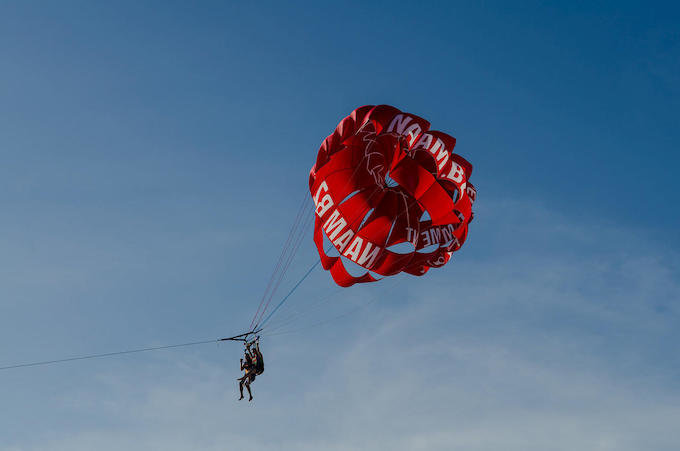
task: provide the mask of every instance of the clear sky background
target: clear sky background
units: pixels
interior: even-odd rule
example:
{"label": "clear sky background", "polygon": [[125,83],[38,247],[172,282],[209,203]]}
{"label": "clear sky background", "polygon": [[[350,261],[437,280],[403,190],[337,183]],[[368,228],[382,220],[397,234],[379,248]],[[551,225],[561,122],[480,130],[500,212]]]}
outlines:
{"label": "clear sky background", "polygon": [[[479,192],[468,241],[452,263],[421,278],[400,277],[371,286],[336,289],[325,272],[316,270],[281,312],[280,320],[297,311],[308,312],[262,341],[268,369],[254,382],[255,402],[235,402],[240,345],[227,343],[0,372],[0,451],[39,450],[319,450],[676,450],[680,448],[679,253],[680,30],[680,9],[671,2],[540,2],[511,6],[506,2],[172,2],[6,2],[0,3],[0,365],[216,338],[241,332],[250,322],[300,202],[319,144],[344,116],[359,105],[386,103],[421,116],[458,139],[457,151],[476,165],[472,180]],[[314,263],[315,250],[307,240],[278,298]]]}

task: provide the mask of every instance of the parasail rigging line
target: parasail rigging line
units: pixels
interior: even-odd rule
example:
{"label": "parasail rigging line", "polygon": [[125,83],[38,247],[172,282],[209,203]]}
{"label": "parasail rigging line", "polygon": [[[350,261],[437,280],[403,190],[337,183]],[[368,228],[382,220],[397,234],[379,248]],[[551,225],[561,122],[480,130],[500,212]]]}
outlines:
{"label": "parasail rigging line", "polygon": [[[315,208],[313,204],[308,203],[307,193],[305,189],[302,203],[298,211],[298,214],[290,232],[269,283],[258,308],[251,322],[250,328],[257,327],[252,325],[260,325],[264,323],[263,318],[265,315],[273,297],[281,283],[288,269],[311,225],[307,223],[300,229],[300,222]],[[284,298],[284,302],[290,295],[318,264],[320,261],[313,265],[313,266]],[[365,154],[361,161],[355,168],[345,185],[345,190],[349,185],[350,181],[357,173],[366,157]],[[299,233],[292,249],[290,245],[291,239],[299,230]],[[279,270],[286,254],[288,254],[283,270]],[[275,278],[278,271],[278,279],[271,290],[272,282]],[[271,317],[270,313],[265,321]],[[267,291],[269,294],[267,298]]]}
{"label": "parasail rigging line", "polygon": [[261,329],[278,309],[280,308],[299,286],[311,273],[321,262],[320,259],[316,261],[302,277],[283,298],[276,306],[267,316],[264,320],[258,323],[256,327]]}
{"label": "parasail rigging line", "polygon": [[301,327],[296,329],[286,331],[274,332],[274,330],[270,333],[263,334],[263,336],[268,337],[280,335],[284,335],[303,332],[309,329],[315,328],[328,323],[333,322],[356,313],[358,311],[363,309],[376,302],[379,298],[376,298],[366,303],[355,307],[346,312],[310,325]]}
{"label": "parasail rigging line", "polygon": [[[272,316],[285,302],[290,296],[321,262],[320,257],[293,287],[267,316],[264,320],[259,321],[255,327],[262,328]],[[363,219],[363,215],[359,216],[359,214],[352,223],[355,223],[359,220]],[[375,192],[368,197],[369,201],[371,197],[377,193]],[[368,208],[364,214],[364,216],[366,213],[369,209]],[[330,250],[330,246],[326,251]]]}
{"label": "parasail rigging line", "polygon": [[[260,315],[255,324],[261,322],[275,294],[284,278],[304,239],[311,227],[311,222],[305,221],[301,227],[298,230],[292,246],[288,254],[286,261],[274,286],[270,293],[268,298]],[[308,204],[309,208],[304,211],[302,217],[305,218],[312,212],[312,204]]]}
{"label": "parasail rigging line", "polygon": [[268,324],[267,331],[270,332],[280,329],[302,317],[306,316],[318,310],[328,304],[331,300],[342,292],[342,288],[338,287],[333,290],[325,293],[312,302],[298,309],[294,309],[285,316],[281,318],[278,317]]}
{"label": "parasail rigging line", "polygon": [[[302,277],[267,316],[264,320],[257,322],[255,327],[260,328],[264,328],[264,326],[278,309],[283,305],[286,301],[300,285],[311,273],[319,264],[321,261],[320,259],[316,261]],[[406,209],[396,216],[390,226],[402,215],[409,212],[410,207],[418,201],[415,199],[408,203]],[[363,219],[363,216],[371,209],[369,208],[361,215],[356,217],[353,223]],[[367,201],[371,199],[377,192],[373,192],[368,198]],[[325,251],[327,252],[331,249],[332,245]]]}
{"label": "parasail rigging line", "polygon": [[[260,320],[255,327],[262,328],[272,316],[285,302],[290,296],[321,262],[320,257],[292,288],[282,299],[276,306],[267,316],[264,320]],[[358,216],[354,222],[358,220],[363,218],[363,216]],[[374,191],[369,198],[370,199],[375,193]],[[326,251],[330,250],[330,246],[328,250]]]}
{"label": "parasail rigging line", "polygon": [[[302,326],[295,329],[286,330],[285,326],[291,323],[291,321],[276,326],[272,328],[267,328],[265,333],[261,336],[267,337],[297,333],[335,321],[351,315],[358,311],[363,309],[373,304],[381,298],[376,297],[371,300],[363,304],[357,306],[343,313],[320,321],[306,326]],[[383,299],[388,292],[389,294],[393,292],[405,281],[402,279],[392,281],[390,286],[386,288],[382,294]]]}
{"label": "parasail rigging line", "polygon": [[295,218],[281,252],[262,297],[257,310],[252,319],[249,327],[252,328],[256,321],[265,303],[275,290],[271,290],[278,276],[279,280],[284,274],[281,270],[282,265],[290,249],[290,244],[300,225],[302,218],[306,216],[307,202],[307,196],[306,192],[303,192],[303,198]]}

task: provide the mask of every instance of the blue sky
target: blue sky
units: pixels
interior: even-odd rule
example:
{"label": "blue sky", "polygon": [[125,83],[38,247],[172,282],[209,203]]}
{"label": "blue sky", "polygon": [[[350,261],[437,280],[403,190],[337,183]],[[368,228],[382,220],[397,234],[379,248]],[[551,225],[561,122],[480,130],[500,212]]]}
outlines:
{"label": "blue sky", "polygon": [[[672,450],[680,446],[674,430],[680,420],[679,310],[680,191],[675,184],[680,133],[680,10],[671,3],[507,3],[258,2],[257,6],[224,2],[3,2],[0,11],[0,365],[215,338],[239,332],[250,322],[299,204],[319,144],[343,116],[362,104],[388,103],[421,116],[458,139],[457,150],[476,166],[472,179],[479,193],[469,239],[453,263],[422,278],[406,277],[339,291],[322,271],[314,272],[281,312],[281,319],[299,309],[308,314],[263,341],[268,370],[254,383],[255,403],[236,403],[239,345],[214,345],[0,372],[0,450],[229,449],[246,446],[260,450],[366,449],[555,450]],[[314,248],[306,241],[279,296],[314,262]],[[314,329],[308,326],[348,313]]]}

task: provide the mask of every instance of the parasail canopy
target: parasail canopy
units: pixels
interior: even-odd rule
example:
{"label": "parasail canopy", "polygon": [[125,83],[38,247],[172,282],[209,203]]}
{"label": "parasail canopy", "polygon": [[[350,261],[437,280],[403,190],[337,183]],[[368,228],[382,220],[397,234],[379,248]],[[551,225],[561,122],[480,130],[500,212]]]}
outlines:
{"label": "parasail canopy", "polygon": [[[387,276],[403,272],[418,276],[425,274],[430,268],[444,266],[465,242],[469,224],[473,216],[471,208],[477,192],[469,181],[473,166],[462,157],[452,152],[456,142],[454,137],[439,131],[431,130],[427,120],[386,105],[367,105],[355,110],[341,121],[333,133],[325,139],[319,150],[316,161],[310,172],[309,185],[315,208],[314,240],[324,269],[329,270],[335,282],[342,287],[379,280],[370,273]],[[356,276],[349,273],[342,257],[365,269],[364,275]],[[323,246],[324,234],[338,253],[337,257],[329,255]]]}

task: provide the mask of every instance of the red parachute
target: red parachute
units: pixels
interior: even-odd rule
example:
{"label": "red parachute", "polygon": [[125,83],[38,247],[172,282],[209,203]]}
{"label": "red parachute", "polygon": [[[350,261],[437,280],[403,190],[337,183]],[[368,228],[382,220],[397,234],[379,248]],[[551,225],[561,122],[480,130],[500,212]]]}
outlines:
{"label": "red parachute", "polygon": [[[452,151],[457,140],[449,135],[429,129],[430,123],[424,119],[387,105],[369,105],[358,108],[340,122],[337,128],[321,145],[309,179],[310,190],[316,209],[314,238],[323,267],[328,270],[338,285],[345,286],[378,280],[368,272],[388,276],[403,272],[419,276],[425,274],[430,268],[443,266],[464,243],[473,214],[471,208],[477,193],[469,180],[473,165]],[[323,233],[342,256],[369,271],[357,277],[348,272],[340,256],[330,256],[323,247]],[[408,252],[396,252],[393,247],[401,243],[410,243]]]}

